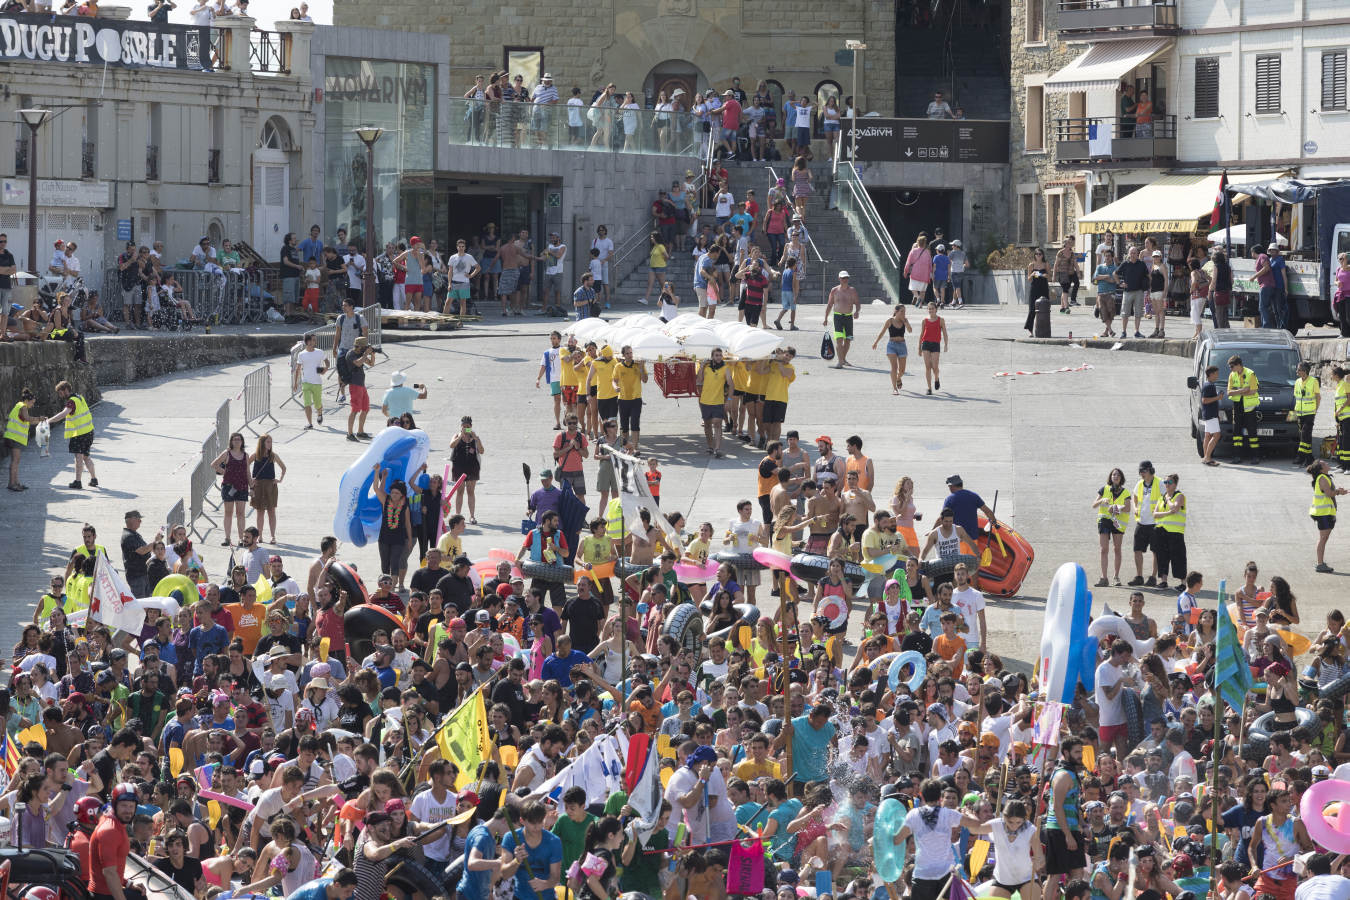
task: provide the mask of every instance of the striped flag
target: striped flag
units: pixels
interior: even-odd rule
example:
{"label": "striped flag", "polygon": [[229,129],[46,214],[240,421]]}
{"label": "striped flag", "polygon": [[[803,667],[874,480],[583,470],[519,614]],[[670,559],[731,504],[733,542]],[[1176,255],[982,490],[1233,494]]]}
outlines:
{"label": "striped flag", "polygon": [[6,775],[12,777],[17,770],[21,754],[21,749],[5,729],[3,743],[0,747],[0,766]]}
{"label": "striped flag", "polygon": [[1237,631],[1227,607],[1226,581],[1220,581],[1217,620],[1216,655],[1214,675],[1216,689],[1220,696],[1236,713],[1241,714],[1246,694],[1252,687],[1252,676],[1238,639]]}

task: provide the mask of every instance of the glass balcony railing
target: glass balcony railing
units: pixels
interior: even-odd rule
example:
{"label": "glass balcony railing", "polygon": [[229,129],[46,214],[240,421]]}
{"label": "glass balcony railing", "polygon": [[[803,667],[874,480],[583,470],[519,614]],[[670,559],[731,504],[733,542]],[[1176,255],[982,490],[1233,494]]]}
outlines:
{"label": "glass balcony railing", "polygon": [[564,150],[700,157],[706,148],[707,135],[702,129],[702,124],[691,113],[610,107],[569,106],[561,98],[557,104],[536,104],[528,102],[492,101],[455,98],[449,100],[450,144],[458,145],[550,150]]}
{"label": "glass balcony railing", "polygon": [[858,176],[854,166],[843,160],[837,160],[835,167],[835,198],[837,209],[843,212],[851,227],[854,237],[870,259],[874,270],[888,292],[890,302],[897,302],[908,294],[901,291],[901,275],[904,259],[876,209],[869,194]]}

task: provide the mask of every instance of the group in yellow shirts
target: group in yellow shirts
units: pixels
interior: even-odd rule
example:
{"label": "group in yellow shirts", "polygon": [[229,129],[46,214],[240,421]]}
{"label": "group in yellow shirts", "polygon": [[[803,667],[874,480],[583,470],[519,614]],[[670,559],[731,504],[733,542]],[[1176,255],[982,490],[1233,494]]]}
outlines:
{"label": "group in yellow shirts", "polygon": [[769,442],[780,439],[787,409],[789,387],[795,380],[795,370],[791,364],[797,352],[791,346],[774,350],[769,359],[727,362],[720,350],[714,350],[709,360],[701,364],[697,377],[700,410],[708,451],[716,458],[723,458],[722,441],[724,428],[748,443],[764,449]]}

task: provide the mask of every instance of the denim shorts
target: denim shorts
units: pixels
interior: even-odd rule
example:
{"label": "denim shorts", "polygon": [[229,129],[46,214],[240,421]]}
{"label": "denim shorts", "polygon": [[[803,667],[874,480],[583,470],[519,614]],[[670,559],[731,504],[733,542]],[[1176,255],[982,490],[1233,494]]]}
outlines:
{"label": "denim shorts", "polygon": [[886,347],[886,351],[887,355],[894,355],[901,358],[907,357],[907,343],[903,340],[888,340]]}

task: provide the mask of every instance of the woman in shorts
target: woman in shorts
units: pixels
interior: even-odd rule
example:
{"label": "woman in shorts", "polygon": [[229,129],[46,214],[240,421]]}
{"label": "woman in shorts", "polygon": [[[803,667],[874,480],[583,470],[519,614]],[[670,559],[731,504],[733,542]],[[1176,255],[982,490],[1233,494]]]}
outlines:
{"label": "woman in shorts", "polygon": [[649,280],[643,297],[639,302],[646,306],[649,302],[651,291],[654,285],[663,285],[670,253],[669,249],[661,240],[658,232],[654,231],[649,234]]}
{"label": "woman in shorts", "polygon": [[932,267],[932,256],[928,248],[928,237],[921,233],[908,254],[903,273],[908,280],[908,288],[911,294],[911,301],[916,307],[922,303],[931,279]]}
{"label": "woman in shorts", "polygon": [[1203,314],[1208,303],[1210,283],[1208,274],[1202,269],[1200,259],[1192,257],[1188,262],[1190,285],[1190,319],[1195,328],[1193,338],[1199,339],[1203,324]]}
{"label": "woman in shorts", "polygon": [[872,346],[875,350],[883,336],[887,337],[886,352],[890,365],[893,395],[898,395],[902,389],[902,384],[907,362],[907,345],[904,334],[911,329],[904,304],[898,302],[893,310],[891,317],[884,322]]}
{"label": "woman in shorts", "polygon": [[230,435],[227,448],[212,464],[213,471],[221,480],[221,495],[224,506],[224,539],[221,546],[231,546],[231,526],[237,524],[238,533],[242,537],[244,530],[244,507],[249,495],[249,456],[245,448],[245,442],[241,433],[236,432]]}
{"label": "woman in shorts", "polygon": [[256,511],[256,526],[261,536],[265,513],[268,520],[270,536],[269,543],[276,544],[276,512],[279,484],[286,472],[286,465],[273,450],[272,438],[266,433],[259,437],[254,452],[250,457],[249,503]]}
{"label": "woman in shorts", "polygon": [[1329,572],[1333,570],[1324,561],[1325,547],[1336,524],[1336,497],[1347,493],[1347,489],[1337,488],[1331,476],[1329,463],[1325,460],[1317,459],[1305,469],[1311,477],[1314,495],[1309,514],[1317,526],[1316,563],[1315,570],[1319,572]]}
{"label": "woman in shorts", "polygon": [[940,391],[940,380],[939,365],[940,353],[950,348],[945,320],[939,317],[936,303],[930,302],[927,308],[927,316],[921,321],[920,332],[920,351],[924,362],[927,387],[927,394],[931,395],[935,387]]}
{"label": "woman in shorts", "polygon": [[1120,570],[1122,555],[1122,542],[1128,520],[1132,496],[1125,484],[1125,476],[1120,468],[1111,469],[1105,485],[1097,493],[1091,506],[1099,512],[1098,528],[1100,551],[1101,577],[1095,586],[1104,587],[1110,584],[1107,577],[1108,561],[1111,545],[1114,544],[1114,569],[1116,586],[1120,585]]}

